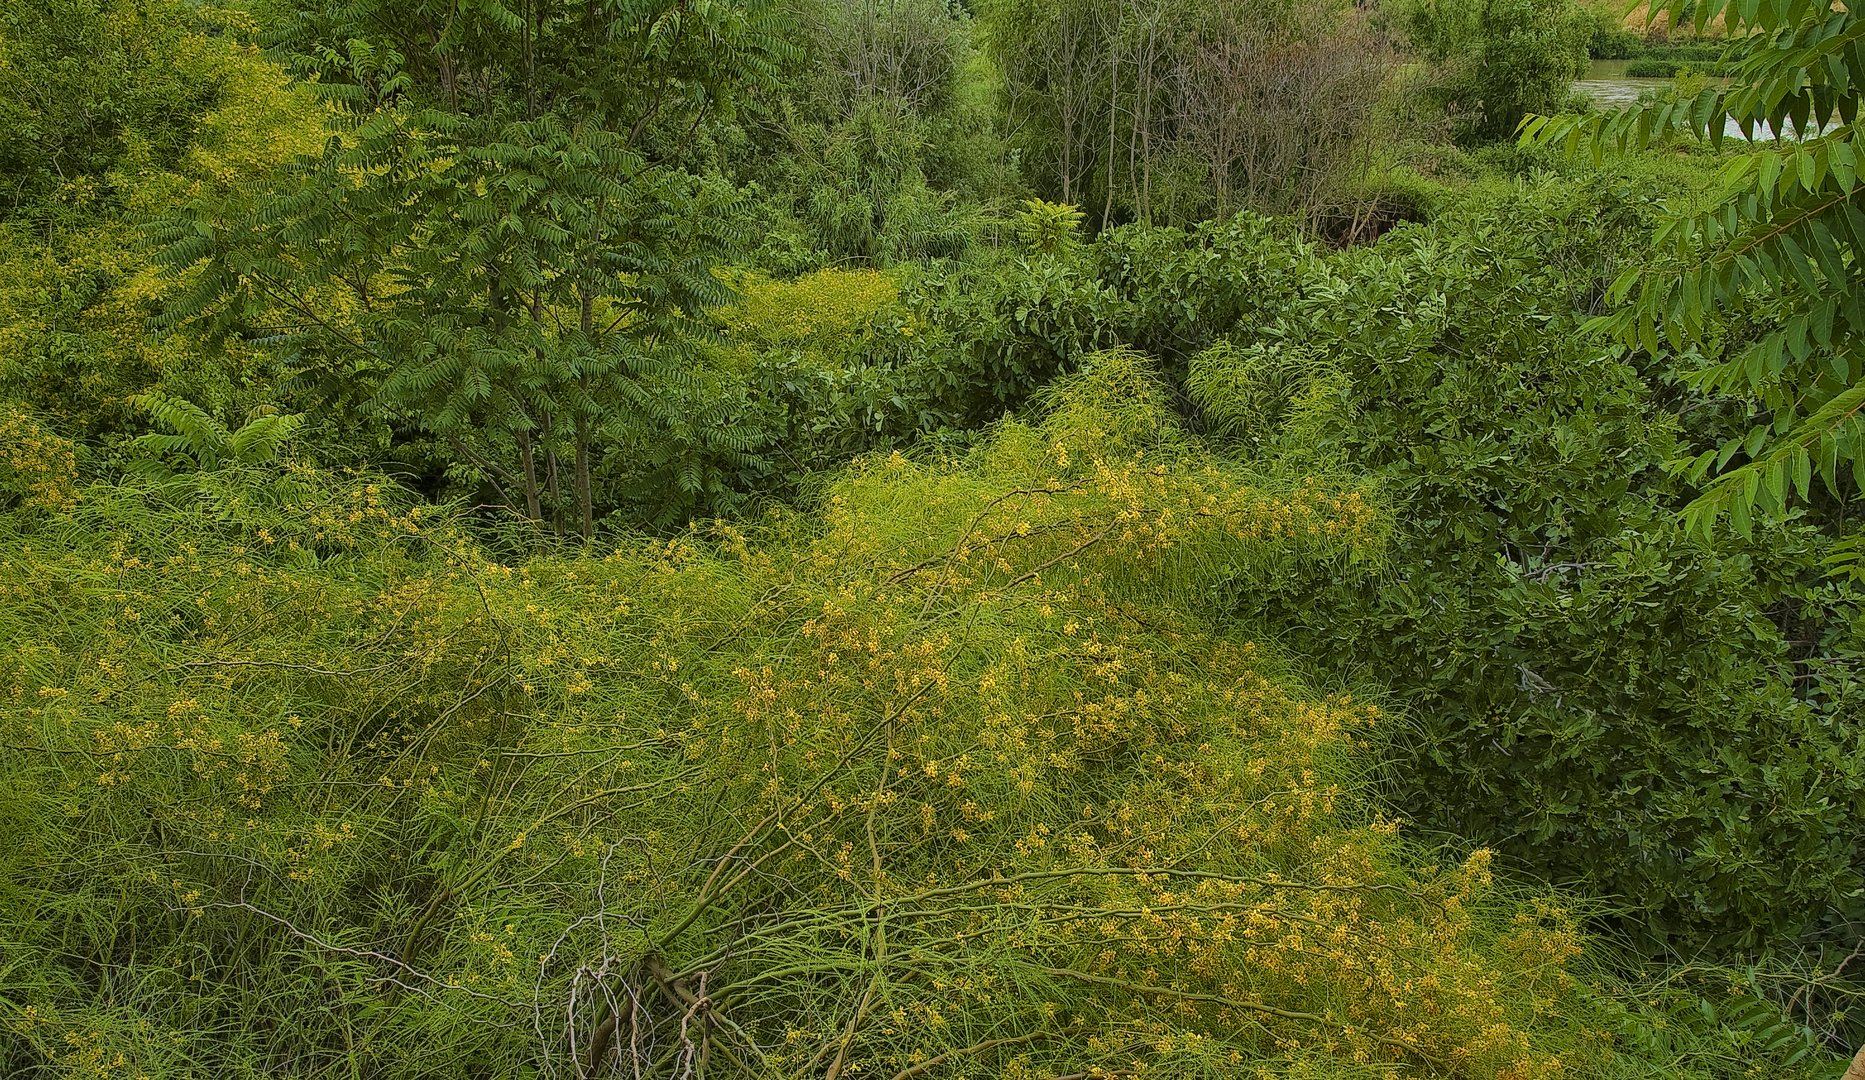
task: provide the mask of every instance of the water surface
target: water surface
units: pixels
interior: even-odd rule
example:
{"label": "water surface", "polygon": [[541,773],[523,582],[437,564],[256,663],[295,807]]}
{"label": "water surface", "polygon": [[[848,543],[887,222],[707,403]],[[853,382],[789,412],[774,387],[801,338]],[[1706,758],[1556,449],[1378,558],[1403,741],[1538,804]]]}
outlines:
{"label": "water surface", "polygon": [[1575,89],[1585,94],[1603,108],[1616,108],[1635,103],[1647,92],[1660,92],[1673,84],[1669,78],[1633,78],[1626,75],[1626,69],[1635,61],[1621,60],[1595,60],[1590,63],[1588,72],[1575,84]]}
{"label": "water surface", "polygon": [[[1593,60],[1585,75],[1575,83],[1575,89],[1590,98],[1602,109],[1612,110],[1635,104],[1646,94],[1659,94],[1669,89],[1675,80],[1667,78],[1633,78],[1626,74],[1627,67],[1636,61],[1618,60]],[[1748,138],[1731,119],[1725,123],[1725,137],[1738,139]],[[1773,130],[1764,127],[1760,138],[1774,138]],[[1789,138],[1796,137],[1797,133],[1790,124],[1787,133]]]}

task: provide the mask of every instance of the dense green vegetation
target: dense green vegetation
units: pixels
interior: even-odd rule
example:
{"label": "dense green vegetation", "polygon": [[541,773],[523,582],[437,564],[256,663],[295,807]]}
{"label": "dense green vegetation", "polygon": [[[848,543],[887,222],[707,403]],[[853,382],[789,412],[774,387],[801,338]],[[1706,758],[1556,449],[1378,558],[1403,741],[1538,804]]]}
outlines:
{"label": "dense green vegetation", "polygon": [[[1663,4],[1653,30],[1568,0],[1141,0],[248,0],[0,0],[0,717],[0,1075],[38,1078],[1157,1077],[1840,1077],[1858,1044],[1865,892],[1864,543],[1851,517],[1861,480],[1858,256],[1865,239],[1851,138],[1865,67],[1852,14],[1804,1]],[[1663,99],[1608,117],[1571,93],[1588,55],[1736,66],[1727,86],[1686,72]]]}

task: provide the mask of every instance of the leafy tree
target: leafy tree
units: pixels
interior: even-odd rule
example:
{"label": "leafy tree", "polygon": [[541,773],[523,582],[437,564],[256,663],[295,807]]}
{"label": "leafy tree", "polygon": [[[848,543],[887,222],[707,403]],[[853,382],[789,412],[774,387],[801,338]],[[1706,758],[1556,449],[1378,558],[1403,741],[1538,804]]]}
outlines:
{"label": "leafy tree", "polygon": [[905,109],[897,99],[876,95],[861,98],[853,113],[838,119],[809,120],[792,114],[772,126],[785,152],[778,166],[780,188],[795,195],[795,210],[829,255],[884,264],[916,258],[956,256],[971,242],[971,232],[952,192],[935,190],[925,173],[931,149],[929,125]]}
{"label": "leafy tree", "polygon": [[[1845,939],[1846,921],[1859,919],[1859,818],[1865,814],[1865,759],[1860,759],[1858,597],[1818,574],[1829,540],[1803,522],[1705,546],[1678,529],[1674,514],[1689,495],[1663,468],[1682,440],[1677,390],[1583,331],[1591,305],[1656,217],[1653,186],[1603,178],[1582,186],[1542,180],[1497,205],[1398,230],[1373,247],[1311,258],[1296,273],[1300,291],[1192,360],[1188,388],[1213,438],[1306,475],[1349,467],[1372,472],[1399,508],[1400,550],[1380,577],[1284,593],[1243,577],[1233,593],[1242,623],[1280,625],[1279,641],[1296,655],[1328,658],[1340,675],[1387,688],[1410,715],[1388,747],[1396,805],[1443,833],[1485,841],[1542,876],[1615,899],[1626,935],[1650,947],[1742,952]],[[1280,292],[1273,260],[1262,257],[1258,291]]]}
{"label": "leafy tree", "polygon": [[[728,296],[710,267],[733,243],[723,189],[685,167],[695,134],[771,71],[777,46],[766,0],[691,5],[680,0],[502,0],[318,3],[287,4],[271,37],[276,55],[335,108],[331,138],[277,190],[217,216],[197,210],[168,223],[166,263],[199,269],[196,287],[176,306],[177,319],[210,311],[222,329],[240,329],[262,312],[284,312],[313,375],[374,388],[374,398],[439,438],[531,519],[592,529],[603,448],[663,436],[734,442],[728,426],[675,410],[686,375],[691,340],[705,309]],[[668,482],[691,490],[703,482],[692,464],[676,466]]]}
{"label": "leafy tree", "polygon": [[[1865,187],[1859,184],[1859,152],[1853,145],[1865,92],[1865,53],[1856,44],[1864,24],[1850,6],[1805,0],[1702,0],[1692,14],[1699,32],[1720,16],[1740,58],[1729,86],[1707,86],[1694,95],[1604,117],[1537,119],[1524,130],[1527,140],[1595,150],[1639,148],[1678,134],[1721,148],[1735,131],[1749,144],[1728,163],[1721,186],[1704,205],[1681,207],[1658,231],[1654,264],[1630,269],[1615,284],[1610,297],[1623,305],[1603,323],[1631,346],[1655,355],[1665,346],[1701,346],[1711,359],[1684,375],[1699,390],[1753,400],[1759,414],[1749,429],[1678,463],[1689,480],[1710,482],[1685,515],[1692,526],[1706,535],[1723,516],[1745,536],[1759,518],[1815,498],[1815,476],[1834,498],[1849,499],[1865,484],[1865,322]],[[1651,7],[1677,23],[1686,18],[1686,3],[1660,0]]]}
{"label": "leafy tree", "polygon": [[801,253],[777,243],[760,252],[761,267],[788,272],[813,269],[844,258],[884,264],[958,255],[973,243],[983,217],[981,205],[1002,195],[1013,172],[990,98],[991,78],[979,65],[970,16],[940,0],[789,0],[788,50],[780,90],[740,114],[742,130],[721,156],[741,179],[757,183],[775,230],[800,232]]}
{"label": "leafy tree", "polygon": [[1018,219],[1019,238],[1031,253],[1045,255],[1056,255],[1072,249],[1079,241],[1079,231],[1085,216],[1077,207],[1033,199],[1027,201]]}
{"label": "leafy tree", "polygon": [[1099,162],[1104,94],[1101,88],[1111,27],[1118,22],[1117,7],[1104,0],[1059,0],[1053,4],[1029,0],[999,0],[982,8],[980,20],[988,48],[1003,72],[1007,91],[1006,106],[1025,143],[1025,150],[1044,185],[1062,203],[1085,204]]}
{"label": "leafy tree", "polygon": [[0,214],[40,219],[52,212],[52,196],[82,203],[111,193],[125,159],[137,154],[158,167],[172,166],[192,140],[198,119],[218,101],[224,86],[201,62],[202,40],[191,32],[201,23],[190,4],[171,0],[0,0],[0,132]]}
{"label": "leafy tree", "polygon": [[0,33],[0,183],[0,396],[23,402],[62,435],[96,445],[142,433],[145,419],[130,405],[132,396],[158,386],[229,415],[274,397],[269,350],[257,342],[208,356],[188,334],[153,339],[146,330],[171,285],[156,280],[140,240],[142,222],[196,196],[223,196],[265,178],[282,162],[323,144],[323,113],[307,95],[291,92],[282,73],[250,45],[251,20],[224,9],[152,0],[146,3],[0,4],[10,22]]}
{"label": "leafy tree", "polygon": [[1345,194],[1356,174],[1363,171],[1396,54],[1391,33],[1366,9],[1312,2],[1254,5],[1216,5],[1172,64],[1171,81],[1175,88],[1169,112],[1172,153],[1192,179],[1197,196],[1165,191],[1141,204],[1172,201],[1185,205],[1179,219],[1204,212],[1221,218],[1243,208],[1262,213],[1294,213],[1316,220],[1325,207]]}
{"label": "leafy tree", "polygon": [[930,116],[951,104],[959,76],[959,66],[969,48],[966,20],[956,16],[946,0],[804,0],[793,8],[806,48],[817,108],[829,113],[849,114],[870,98],[881,98],[918,116]]}
{"label": "leafy tree", "polygon": [[1418,52],[1440,69],[1439,79],[1429,95],[1450,114],[1458,140],[1470,143],[1491,142],[1509,138],[1526,114],[1554,112],[1569,94],[1574,79],[1584,70],[1592,23],[1572,0],[1419,0],[1405,12],[1403,21]]}

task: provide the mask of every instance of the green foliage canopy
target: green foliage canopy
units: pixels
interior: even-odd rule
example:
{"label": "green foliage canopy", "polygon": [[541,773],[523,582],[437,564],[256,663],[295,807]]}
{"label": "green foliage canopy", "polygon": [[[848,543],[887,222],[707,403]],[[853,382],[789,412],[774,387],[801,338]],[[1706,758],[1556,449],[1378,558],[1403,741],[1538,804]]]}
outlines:
{"label": "green foliage canopy", "polygon": [[1735,130],[1748,143],[1724,168],[1720,188],[1704,205],[1682,205],[1655,233],[1654,261],[1628,270],[1611,290],[1619,307],[1604,323],[1628,345],[1656,355],[1663,346],[1700,345],[1709,359],[1684,375],[1700,391],[1751,398],[1760,412],[1752,426],[1678,463],[1687,479],[1708,484],[1686,513],[1692,526],[1706,535],[1722,517],[1746,537],[1760,518],[1815,499],[1815,478],[1837,500],[1855,498],[1865,476],[1865,361],[1859,346],[1865,323],[1859,252],[1865,251],[1865,209],[1854,145],[1865,78],[1859,15],[1845,6],[1807,0],[1711,0],[1693,5],[1654,2],[1651,10],[1678,20],[1692,16],[1699,29],[1721,16],[1738,59],[1730,86],[1706,86],[1694,95],[1604,117],[1538,119],[1524,127],[1524,139],[1595,153],[1644,147],[1679,134],[1721,147]]}
{"label": "green foliage canopy", "polygon": [[1285,0],[1248,4],[1213,3],[1208,0],[1061,0],[990,0],[978,6],[984,41],[1003,74],[1006,108],[1034,183],[1043,197],[1086,208],[1104,229],[1123,221],[1190,223],[1239,211],[1310,213],[1334,194],[1356,168],[1393,55],[1390,41],[1360,6],[1334,0]]}
{"label": "green foliage canopy", "polygon": [[121,170],[135,157],[155,167],[171,167],[189,145],[200,117],[217,103],[224,87],[197,64],[201,43],[194,6],[178,0],[5,0],[0,6],[0,174],[0,204],[7,217],[47,218],[58,204],[76,204],[95,214],[94,201],[120,198]]}
{"label": "green foliage canopy", "polygon": [[1570,94],[1572,84],[1585,68],[1593,21],[1571,0],[1416,0],[1403,16],[1409,37],[1422,56],[1441,69],[1428,94],[1449,113],[1456,137],[1468,143],[1491,142],[1510,138],[1526,114],[1555,112]]}
{"label": "green foliage canopy", "polygon": [[1636,239],[1654,216],[1638,185],[1560,193],[1546,181],[1493,208],[1391,234],[1375,248],[1309,263],[1297,276],[1302,291],[1261,325],[1192,360],[1189,386],[1214,428],[1242,452],[1297,452],[1306,463],[1348,462],[1381,478],[1399,507],[1403,554],[1374,588],[1347,583],[1285,596],[1238,587],[1243,621],[1283,625],[1288,647],[1394,691],[1412,710],[1412,727],[1390,746],[1399,801],[1448,834],[1482,837],[1538,871],[1624,905],[1627,934],[1656,949],[1708,944],[1727,953],[1819,937],[1856,917],[1861,852],[1855,823],[1865,812],[1855,665],[1861,656],[1857,600],[1820,579],[1830,540],[1803,522],[1708,548],[1684,535],[1673,518],[1689,494],[1664,468],[1692,432],[1715,432],[1699,409],[1686,429],[1677,394],[1582,331],[1592,301],[1632,252],[1603,249],[1600,217],[1620,217],[1609,233]]}
{"label": "green foliage canopy", "polygon": [[[732,242],[720,190],[680,167],[695,131],[771,70],[776,47],[760,0],[691,6],[681,3],[374,3],[291,7],[272,39],[275,51],[336,109],[331,140],[280,187],[245,205],[206,207],[173,220],[162,234],[170,267],[195,269],[195,287],[177,302],[174,319],[210,315],[236,333],[270,315],[293,326],[316,377],[371,388],[378,403],[415,419],[533,519],[594,529],[596,480],[603,450],[657,433],[663,446],[734,437],[712,418],[682,408],[688,345],[705,310],[726,297],[711,264]],[[690,489],[700,478],[675,460],[670,479]]]}

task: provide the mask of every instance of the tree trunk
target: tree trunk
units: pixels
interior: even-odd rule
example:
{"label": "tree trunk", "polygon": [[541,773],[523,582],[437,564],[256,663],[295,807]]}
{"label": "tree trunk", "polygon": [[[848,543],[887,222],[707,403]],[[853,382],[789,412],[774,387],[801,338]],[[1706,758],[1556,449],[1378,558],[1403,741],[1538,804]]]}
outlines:
{"label": "tree trunk", "polygon": [[575,477],[582,535],[585,540],[593,538],[593,504],[590,459],[590,441],[588,436],[586,419],[579,415],[575,425]]}
{"label": "tree trunk", "polygon": [[[552,529],[560,534],[563,530],[562,511],[558,463],[551,408],[547,405],[539,409],[538,430],[543,444],[544,468],[544,481],[551,506]],[[535,331],[542,331],[545,324],[545,310],[540,292],[534,292],[529,303],[529,312]],[[538,346],[532,350],[540,371],[546,366],[544,347]],[[542,521],[542,515],[534,509],[533,518]]]}
{"label": "tree trunk", "polygon": [[563,529],[563,515],[559,476],[558,458],[555,452],[552,418],[548,411],[542,415],[540,433],[544,442],[545,474],[546,491],[552,506],[551,514],[554,530],[561,533]]}
{"label": "tree trunk", "polygon": [[[581,399],[574,417],[575,453],[575,483],[582,536],[587,540],[593,538],[593,498],[591,470],[591,444],[589,428],[589,416],[591,408],[588,374],[584,372],[578,378]],[[594,330],[594,294],[583,287],[580,292],[580,328],[586,342],[590,340]]]}
{"label": "tree trunk", "polygon": [[1857,1054],[1841,1080],[1865,1080],[1865,1047],[1862,1047]]}
{"label": "tree trunk", "polygon": [[[1106,179],[1106,192],[1101,224],[1102,231],[1110,229],[1116,179],[1116,140],[1119,109],[1119,79],[1121,60],[1117,39],[1110,53],[1110,88],[1107,119],[1108,133],[1108,152],[1105,171]],[[1114,31],[1118,34],[1118,24]]]}
{"label": "tree trunk", "polygon": [[522,430],[517,434],[522,464],[527,516],[535,522],[542,522],[542,513],[540,503],[538,478],[530,431]]}

